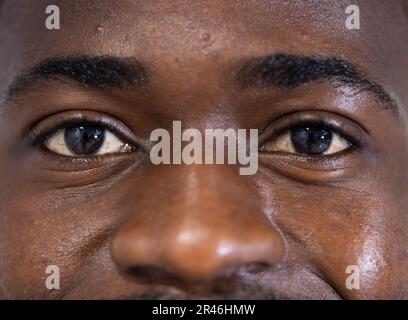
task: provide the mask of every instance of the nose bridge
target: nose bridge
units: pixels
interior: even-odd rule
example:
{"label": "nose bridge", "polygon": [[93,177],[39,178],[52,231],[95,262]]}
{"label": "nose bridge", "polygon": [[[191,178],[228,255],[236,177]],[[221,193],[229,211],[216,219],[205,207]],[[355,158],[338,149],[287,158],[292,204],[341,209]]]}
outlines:
{"label": "nose bridge", "polygon": [[[271,264],[279,261],[284,255],[284,244],[279,232],[271,224],[259,208],[256,194],[252,188],[247,178],[238,175],[236,171],[225,165],[215,166],[182,166],[157,168],[155,174],[160,175],[160,179],[166,179],[169,183],[158,193],[147,186],[142,197],[146,199],[156,199],[152,202],[145,202],[142,208],[138,206],[126,222],[114,237],[112,245],[112,256],[119,265],[126,267],[151,266],[175,273],[184,278],[205,278],[212,277],[227,269],[251,263],[264,263]],[[154,197],[149,192],[154,192]]]}

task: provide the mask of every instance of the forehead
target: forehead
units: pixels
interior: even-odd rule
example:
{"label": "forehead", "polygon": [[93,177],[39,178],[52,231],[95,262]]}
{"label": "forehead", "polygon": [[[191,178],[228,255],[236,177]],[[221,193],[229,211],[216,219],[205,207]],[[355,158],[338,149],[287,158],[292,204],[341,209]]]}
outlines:
{"label": "forehead", "polygon": [[[283,47],[297,49],[302,45],[305,50],[315,48],[319,44],[319,50],[325,51],[329,47],[336,47],[339,52],[346,51],[350,45],[356,50],[360,51],[378,36],[396,32],[395,36],[402,35],[403,25],[397,22],[400,14],[401,1],[396,1],[386,4],[380,0],[361,0],[356,2],[361,10],[363,31],[350,31],[344,26],[347,15],[344,10],[351,2],[344,0],[312,1],[251,0],[221,1],[200,1],[174,0],[170,1],[122,0],[113,2],[108,0],[57,0],[53,2],[61,8],[62,29],[52,33],[44,29],[45,10],[50,1],[42,0],[33,1],[25,0],[12,1],[6,0],[1,17],[4,24],[19,24],[19,36],[34,37],[48,41],[63,38],[59,45],[67,48],[80,43],[82,39],[103,39],[134,51],[136,48],[145,49],[151,44],[157,48],[157,41],[161,42],[163,49],[174,48],[177,44],[184,47],[189,43],[192,48],[203,40],[211,40],[211,35],[220,40],[231,40],[223,45],[240,45],[261,40],[276,47],[279,40],[284,40]],[[72,43],[66,44],[67,39],[76,40]],[[86,45],[84,40],[81,45],[83,50]]]}
{"label": "forehead", "polygon": [[108,0],[57,0],[52,3],[59,6],[61,14],[61,29],[52,31],[45,29],[45,9],[50,2],[44,0],[32,1],[26,0],[12,1],[6,0],[2,8],[0,36],[13,52],[9,53],[0,52],[3,61],[10,61],[7,65],[9,72],[53,55],[82,54],[108,54],[120,56],[134,56],[143,61],[170,64],[181,61],[196,66],[198,61],[231,61],[277,52],[339,56],[359,66],[377,80],[400,95],[403,101],[408,83],[404,70],[408,68],[406,51],[408,40],[406,35],[407,21],[401,8],[404,1],[361,0],[352,2],[360,7],[361,30],[348,30],[345,25],[347,14],[344,9],[351,3],[345,0],[311,1],[252,0],[222,1],[193,1],[181,0],[165,1],[159,0],[153,1],[121,0],[113,2]]}
{"label": "forehead", "polygon": [[[201,1],[193,2],[184,0],[156,1],[121,0],[113,2],[108,0],[57,0],[53,2],[61,8],[62,29],[57,32],[47,32],[44,25],[45,9],[50,3],[45,0],[32,1],[26,0],[18,0],[18,4],[13,1],[5,0],[2,18],[6,24],[20,24],[19,36],[33,37],[56,41],[55,37],[76,40],[68,45],[65,40],[58,44],[67,48],[80,43],[82,39],[102,39],[133,50],[138,48],[145,49],[151,44],[157,48],[157,40],[161,43],[163,49],[176,48],[175,44],[185,47],[188,43],[192,48],[203,40],[223,41],[224,46],[237,46],[251,42],[262,41],[270,45],[278,46],[278,40],[283,40],[282,47],[297,49],[301,46],[306,49],[316,49],[316,45],[320,45],[319,49],[323,51],[330,47],[337,47],[338,52],[345,51],[350,45],[360,52],[376,36],[399,29],[404,30],[395,21],[400,1],[394,1],[386,6],[382,0],[361,0],[357,2],[361,10],[364,31],[359,32],[347,30],[345,23],[347,16],[345,9],[350,4],[347,0],[309,1],[253,0],[221,1]],[[82,48],[87,47],[82,43]]]}

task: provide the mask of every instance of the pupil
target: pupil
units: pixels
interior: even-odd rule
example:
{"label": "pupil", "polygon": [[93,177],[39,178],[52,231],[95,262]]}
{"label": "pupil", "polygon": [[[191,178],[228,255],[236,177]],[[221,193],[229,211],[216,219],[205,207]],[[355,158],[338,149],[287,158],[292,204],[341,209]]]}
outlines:
{"label": "pupil", "polygon": [[291,135],[291,139],[295,149],[299,153],[313,155],[322,154],[328,150],[331,144],[332,138],[332,132],[321,127],[309,125],[292,130]]}
{"label": "pupil", "polygon": [[79,155],[90,155],[95,154],[99,150],[102,145],[104,141],[105,135],[104,130],[96,126],[84,125],[76,126],[65,129],[64,139],[67,146],[72,153]]}

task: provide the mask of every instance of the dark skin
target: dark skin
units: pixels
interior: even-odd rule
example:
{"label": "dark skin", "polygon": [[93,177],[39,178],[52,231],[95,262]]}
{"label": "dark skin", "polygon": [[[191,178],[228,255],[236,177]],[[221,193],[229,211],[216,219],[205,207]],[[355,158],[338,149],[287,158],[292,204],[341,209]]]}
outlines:
{"label": "dark skin", "polygon": [[[0,103],[0,298],[68,298],[312,298],[323,299],[408,298],[408,211],[408,171],[406,167],[408,159],[408,63],[407,12],[402,1],[357,1],[362,17],[360,30],[346,30],[345,25],[347,1],[236,1],[115,1],[53,1],[61,10],[61,31],[48,31],[44,28],[46,1],[2,2],[0,21],[0,92],[9,92]],[[235,165],[153,165],[149,160],[149,133],[158,127],[171,130],[172,120],[182,120],[183,128],[255,128],[260,130],[259,171],[253,176],[240,176]],[[243,66],[255,59],[278,53],[304,56],[335,57],[348,62],[365,75],[372,86],[355,86],[330,76],[293,86],[284,86],[274,83],[242,85]],[[121,128],[121,139],[136,147],[132,151],[87,157],[68,157],[50,152],[35,138],[71,119],[105,122]],[[52,78],[32,77],[14,92],[8,91],[22,73],[47,58],[84,56],[124,58],[144,76],[123,85],[95,85],[64,75]],[[271,150],[277,129],[288,130],[303,118],[329,122],[352,141],[352,147],[332,155],[310,156]],[[58,265],[61,271],[61,290],[49,290],[44,286],[47,265]],[[345,286],[349,264],[360,268],[360,290],[350,290]]]}

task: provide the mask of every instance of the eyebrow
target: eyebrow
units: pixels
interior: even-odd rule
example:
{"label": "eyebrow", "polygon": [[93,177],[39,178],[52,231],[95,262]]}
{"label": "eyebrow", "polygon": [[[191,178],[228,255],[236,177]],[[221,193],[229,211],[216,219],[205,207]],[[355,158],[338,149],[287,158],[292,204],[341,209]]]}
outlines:
{"label": "eyebrow", "polygon": [[87,56],[82,56],[56,57],[46,59],[42,61],[34,66],[27,69],[13,81],[6,94],[7,98],[15,96],[22,91],[26,91],[37,85],[41,81],[70,79],[78,82],[84,85],[101,89],[105,89],[124,88],[134,86],[140,86],[146,83],[147,79],[145,67],[141,63],[134,59],[130,58],[122,58],[107,56]]}
{"label": "eyebrow", "polygon": [[325,80],[352,87],[364,91],[374,93],[384,104],[392,109],[396,109],[396,103],[391,96],[381,85],[370,79],[366,74],[350,63],[337,57],[309,56],[286,54],[282,54],[278,53],[264,57],[249,59],[238,69],[237,78],[239,86],[244,89],[251,88],[263,88],[273,86],[281,88],[292,89],[311,82]]}
{"label": "eyebrow", "polygon": [[[249,59],[238,68],[237,79],[239,86],[244,89],[251,88],[263,88],[273,86],[282,88],[291,89],[314,81],[329,80],[361,90],[373,93],[387,106],[398,113],[396,102],[392,98],[382,86],[369,78],[366,74],[350,63],[337,57],[311,56],[278,53],[263,57]],[[132,58],[122,58],[110,56],[99,56],[82,55],[78,56],[55,57],[46,59],[22,72],[13,82],[6,93],[6,100],[11,98],[38,85],[42,81],[71,79],[84,85],[100,89],[124,88],[145,85],[148,81],[146,69],[142,63]]]}

